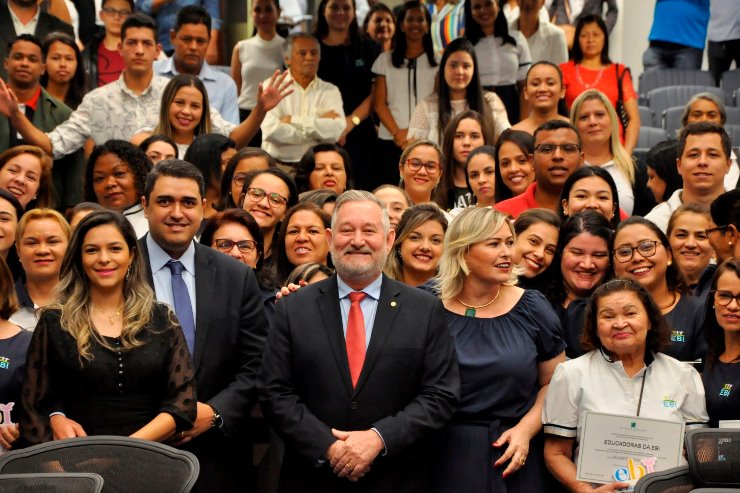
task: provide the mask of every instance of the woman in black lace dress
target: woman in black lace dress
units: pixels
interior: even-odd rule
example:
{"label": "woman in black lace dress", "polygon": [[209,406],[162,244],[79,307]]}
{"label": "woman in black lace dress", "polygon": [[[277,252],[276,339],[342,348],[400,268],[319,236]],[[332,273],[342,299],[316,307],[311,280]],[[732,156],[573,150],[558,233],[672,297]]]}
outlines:
{"label": "woman in black lace dress", "polygon": [[157,441],[163,441],[192,426],[196,413],[193,366],[183,333],[172,311],[166,306],[155,301],[153,292],[147,283],[145,266],[132,226],[121,214],[113,211],[97,211],[85,217],[75,231],[62,264],[56,303],[43,311],[29,347],[19,417],[22,440],[26,444],[87,435],[121,435]]}

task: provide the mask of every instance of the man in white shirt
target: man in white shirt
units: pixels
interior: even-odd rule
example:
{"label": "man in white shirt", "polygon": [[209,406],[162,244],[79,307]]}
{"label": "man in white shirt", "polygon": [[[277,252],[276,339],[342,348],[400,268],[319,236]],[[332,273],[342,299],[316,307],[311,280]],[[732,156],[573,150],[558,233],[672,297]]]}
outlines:
{"label": "man in white shirt", "polygon": [[341,135],[346,125],[341,94],[336,86],[317,77],[320,54],[319,42],[311,35],[304,33],[290,34],[284,43],[283,54],[285,62],[294,81],[292,94],[286,97],[274,108],[267,113],[261,126],[262,134],[262,148],[282,163],[289,165],[297,163],[308,149],[319,143],[335,143]]}
{"label": "man in white shirt", "polygon": [[668,200],[656,206],[645,217],[657,225],[662,231],[666,232],[669,220],[673,212],[684,203],[697,203],[708,207],[719,196],[725,192],[724,179],[730,168],[731,164],[730,157],[731,145],[729,136],[723,128],[713,123],[705,122],[691,123],[682,129],[677,148],[678,157],[677,161],[678,171],[683,180],[683,189],[676,190]]}
{"label": "man in white shirt", "polygon": [[542,18],[541,12],[544,4],[544,0],[519,0],[519,16],[512,20],[510,27],[520,31],[525,37],[529,46],[531,60],[533,64],[540,61],[548,61],[556,65],[568,62],[568,52],[565,33],[559,28]]}

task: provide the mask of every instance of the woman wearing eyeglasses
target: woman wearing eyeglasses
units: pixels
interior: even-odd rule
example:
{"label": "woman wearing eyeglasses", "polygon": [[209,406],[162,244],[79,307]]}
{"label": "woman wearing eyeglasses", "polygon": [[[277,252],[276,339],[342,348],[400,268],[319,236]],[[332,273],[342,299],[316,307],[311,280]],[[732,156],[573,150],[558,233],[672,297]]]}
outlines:
{"label": "woman wearing eyeglasses", "polygon": [[704,331],[708,347],[705,367],[702,377],[706,394],[706,403],[710,427],[717,427],[722,420],[740,420],[740,378],[740,259],[735,258],[727,261],[719,267],[713,278],[710,292],[711,302],[706,304]]}
{"label": "woman wearing eyeglasses", "polygon": [[209,220],[200,237],[200,243],[215,249],[259,271],[262,260],[264,245],[262,234],[259,226],[252,216],[242,209],[228,209],[218,213]]}
{"label": "woman wearing eyeglasses", "polygon": [[692,361],[703,359],[706,352],[706,346],[701,331],[704,315],[703,303],[698,299],[692,296],[678,265],[673,259],[673,253],[668,239],[662,231],[650,221],[641,217],[631,217],[621,223],[616,232],[612,254],[612,263],[615,275],[621,278],[632,279],[641,285],[648,291],[663,315],[671,331],[669,346],[662,352],[682,361]]}
{"label": "woman wearing eyeglasses", "polygon": [[442,163],[444,162],[443,154],[439,146],[428,140],[418,140],[408,145],[402,154],[399,164],[399,169],[401,178],[400,187],[407,193],[413,204],[432,202],[434,192],[442,177],[443,173]]}
{"label": "woman wearing eyeglasses", "polygon": [[264,255],[263,260],[268,266],[272,266],[273,256],[273,245],[278,239],[277,233],[280,222],[286,214],[287,210],[297,203],[298,195],[295,183],[289,175],[278,168],[269,168],[269,169],[250,172],[245,178],[239,202],[241,208],[251,214],[259,226],[264,238]]}
{"label": "woman wearing eyeglasses", "polygon": [[277,163],[271,155],[262,149],[254,147],[247,147],[238,151],[230,159],[223,171],[221,182],[221,197],[218,208],[222,210],[232,208],[239,208],[238,204],[245,179],[248,173],[253,171],[264,170],[277,167]]}

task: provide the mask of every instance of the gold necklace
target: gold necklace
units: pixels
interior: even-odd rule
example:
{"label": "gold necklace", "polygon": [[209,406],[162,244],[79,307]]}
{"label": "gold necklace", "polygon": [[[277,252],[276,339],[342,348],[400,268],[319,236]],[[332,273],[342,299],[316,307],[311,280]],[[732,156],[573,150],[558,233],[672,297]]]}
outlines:
{"label": "gold necklace", "polygon": [[467,317],[476,317],[476,310],[479,309],[484,308],[494,303],[500,294],[501,289],[500,286],[497,293],[491,301],[482,305],[477,306],[469,305],[464,302],[459,298],[455,298],[459,303],[466,307],[464,315]]}
{"label": "gold necklace", "polygon": [[96,309],[107,318],[108,318],[109,323],[112,327],[114,324],[114,318],[120,316],[121,316],[122,312],[122,308],[121,308],[113,313],[113,315],[109,315],[105,312],[99,307],[93,303],[92,307]]}

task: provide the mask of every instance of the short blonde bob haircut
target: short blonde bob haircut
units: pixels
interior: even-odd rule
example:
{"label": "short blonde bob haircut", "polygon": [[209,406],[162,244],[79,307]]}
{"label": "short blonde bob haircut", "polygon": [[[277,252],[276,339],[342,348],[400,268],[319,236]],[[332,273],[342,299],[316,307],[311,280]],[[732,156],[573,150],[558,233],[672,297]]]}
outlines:
{"label": "short blonde bob haircut", "polygon": [[[512,237],[515,236],[514,229],[507,215],[488,207],[484,208],[471,207],[465,209],[450,223],[445,237],[444,248],[440,262],[437,276],[439,293],[442,299],[450,299],[456,297],[462,290],[465,279],[470,273],[465,258],[471,246],[486,241],[506,224],[510,228]],[[510,277],[505,285],[516,285],[516,277],[512,269]]]}

